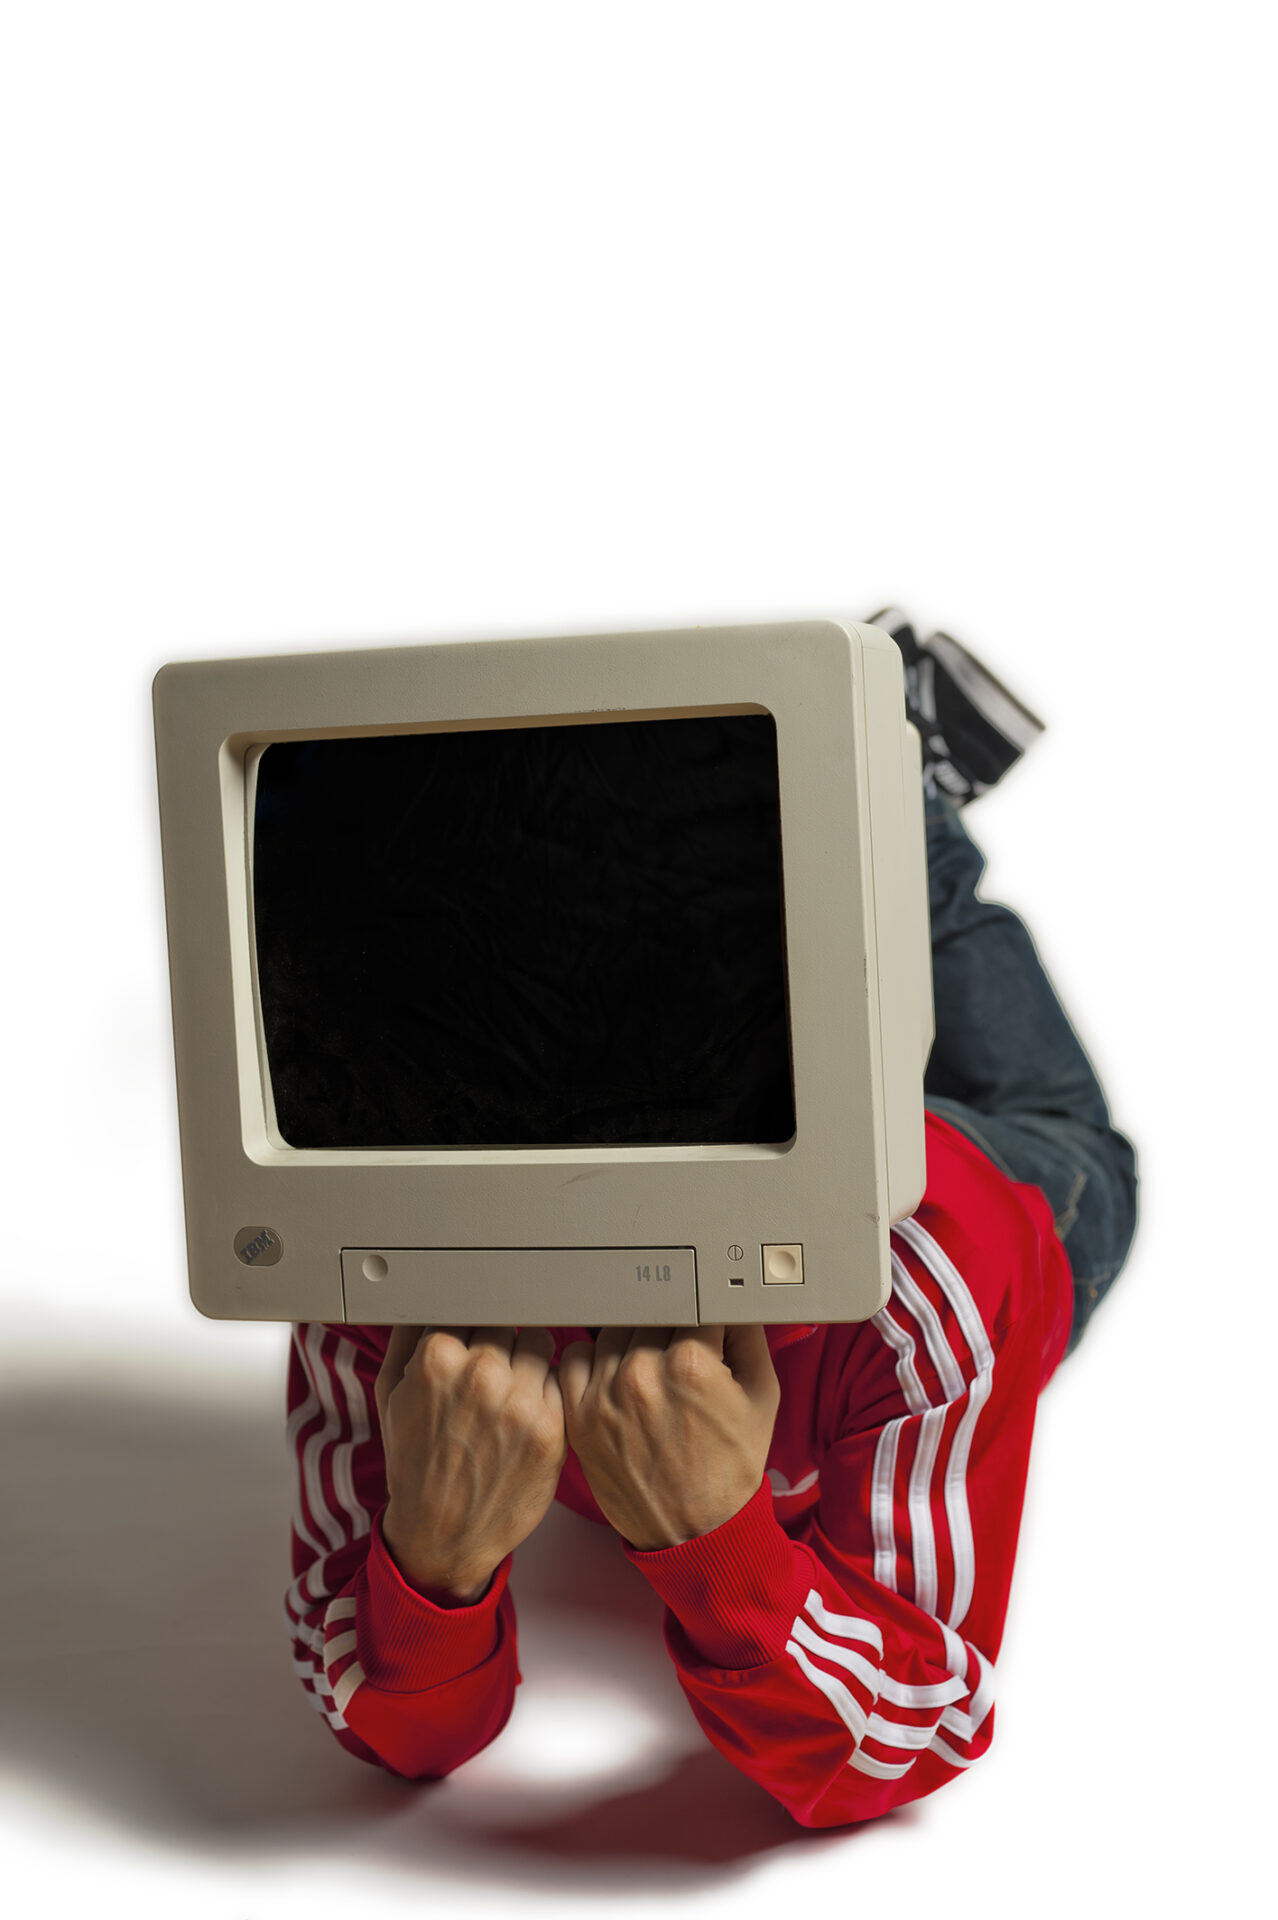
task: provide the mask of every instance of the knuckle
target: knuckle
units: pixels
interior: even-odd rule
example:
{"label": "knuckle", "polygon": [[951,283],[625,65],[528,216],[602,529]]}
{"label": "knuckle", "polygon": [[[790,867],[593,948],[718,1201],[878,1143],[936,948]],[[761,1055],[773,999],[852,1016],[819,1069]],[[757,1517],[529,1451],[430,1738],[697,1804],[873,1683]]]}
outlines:
{"label": "knuckle", "polygon": [[650,1349],[640,1349],[625,1357],[619,1367],[616,1378],[618,1391],[632,1404],[641,1405],[649,1404],[659,1396],[661,1384],[661,1356]]}
{"label": "knuckle", "polygon": [[465,1371],[467,1357],[466,1350],[450,1337],[432,1338],[418,1354],[404,1377],[411,1379],[416,1389],[433,1395],[452,1394]]}
{"label": "knuckle", "polygon": [[493,1346],[485,1344],[470,1350],[465,1367],[466,1384],[474,1391],[484,1396],[489,1396],[499,1392],[504,1385],[509,1384],[510,1368],[506,1357]]}
{"label": "knuckle", "polygon": [[709,1355],[700,1344],[689,1341],[679,1341],[672,1345],[666,1356],[670,1376],[676,1383],[689,1383],[698,1382],[707,1377]]}

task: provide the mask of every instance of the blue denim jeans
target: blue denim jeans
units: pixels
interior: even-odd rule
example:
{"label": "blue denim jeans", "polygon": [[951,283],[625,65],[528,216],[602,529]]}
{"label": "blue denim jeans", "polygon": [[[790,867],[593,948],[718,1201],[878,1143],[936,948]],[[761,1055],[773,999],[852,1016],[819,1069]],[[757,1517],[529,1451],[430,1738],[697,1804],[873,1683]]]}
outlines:
{"label": "blue denim jeans", "polygon": [[986,861],[946,796],[928,792],[925,803],[936,1037],[924,1078],[925,1104],[965,1134],[1010,1178],[1040,1186],[1048,1200],[1074,1279],[1074,1322],[1067,1354],[1075,1350],[1094,1311],[1124,1266],[1137,1225],[1137,1158],[1130,1140],[1113,1128],[1098,1078],[1047,976],[1027,928],[1009,908],[979,898],[976,889]]}

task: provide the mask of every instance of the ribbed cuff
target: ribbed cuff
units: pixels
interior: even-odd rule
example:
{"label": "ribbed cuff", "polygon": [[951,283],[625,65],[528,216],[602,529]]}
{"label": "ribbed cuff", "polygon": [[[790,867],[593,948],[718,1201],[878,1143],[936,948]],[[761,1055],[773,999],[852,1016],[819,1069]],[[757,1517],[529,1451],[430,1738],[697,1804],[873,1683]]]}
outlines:
{"label": "ribbed cuff", "polygon": [[782,1654],[794,1619],[812,1583],[812,1567],[804,1551],[788,1538],[774,1514],[770,1482],[765,1477],[754,1495],[738,1513],[708,1533],[671,1547],[642,1551],[623,1543],[623,1549],[678,1619],[693,1650],[708,1665],[737,1670],[765,1664]]}
{"label": "ribbed cuff", "polygon": [[442,1684],[482,1664],[494,1652],[498,1635],[497,1607],[509,1577],[513,1556],[508,1554],[499,1565],[484,1596],[472,1605],[453,1608],[438,1606],[406,1581],[387,1548],[382,1530],[383,1507],[374,1519],[365,1570],[365,1595],[356,1617],[357,1654],[367,1682],[382,1691],[417,1692]]}

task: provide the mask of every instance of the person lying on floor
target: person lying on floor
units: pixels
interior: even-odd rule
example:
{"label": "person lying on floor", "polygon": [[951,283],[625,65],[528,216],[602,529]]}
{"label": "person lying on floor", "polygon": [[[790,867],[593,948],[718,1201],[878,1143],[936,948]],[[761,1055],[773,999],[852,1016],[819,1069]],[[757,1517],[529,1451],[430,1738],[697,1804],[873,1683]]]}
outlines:
{"label": "person lying on floor", "polygon": [[507,1723],[520,1679],[510,1561],[554,1500],[619,1532],[627,1555],[665,1602],[664,1641],[694,1715],[711,1743],[809,1829],[864,1821],[937,1790],[981,1758],[993,1740],[995,1671],[1009,1596],[1038,1398],[1124,1266],[1136,1229],[1137,1163],[1131,1143],[1112,1127],[1101,1086],[1019,917],[976,893],[985,864],[959,813],[1005,774],[1043,726],[966,648],[940,632],[920,642],[905,616],[888,609],[874,617],[902,649],[908,713],[922,736],[936,1037],[925,1075],[927,1190],[914,1214],[893,1227],[890,1302],[867,1322],[808,1326],[530,1328],[295,1325],[286,1399],[297,1478],[286,1623],[306,1693],[347,1752],[411,1780],[441,1777],[487,1747]]}

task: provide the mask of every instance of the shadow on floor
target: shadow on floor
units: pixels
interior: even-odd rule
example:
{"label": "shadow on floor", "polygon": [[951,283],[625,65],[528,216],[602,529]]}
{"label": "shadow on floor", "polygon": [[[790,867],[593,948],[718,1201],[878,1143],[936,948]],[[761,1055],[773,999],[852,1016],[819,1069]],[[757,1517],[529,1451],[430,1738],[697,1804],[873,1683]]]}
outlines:
{"label": "shadow on floor", "polygon": [[810,1834],[708,1745],[682,1695],[661,1638],[662,1606],[611,1533],[556,1506],[516,1555],[511,1584],[519,1608],[522,1685],[507,1732],[515,1728],[535,1657],[539,1690],[566,1678],[579,1697],[592,1678],[628,1690],[657,1733],[634,1768],[558,1784],[504,1773],[499,1791],[465,1786],[484,1754],[441,1783],[407,1783],[346,1755],[304,1698],[281,1621],[293,1485],[284,1442],[283,1341],[278,1382],[255,1366],[245,1380],[166,1381],[157,1363],[80,1365],[9,1390],[0,1414],[0,1528],[5,1539],[2,1758],[22,1777],[159,1845],[200,1852],[364,1858],[402,1873],[435,1872],[518,1886],[614,1886],[623,1862],[628,1889],[711,1880],[778,1846],[846,1844],[858,1830]]}

